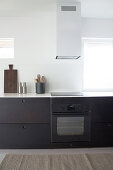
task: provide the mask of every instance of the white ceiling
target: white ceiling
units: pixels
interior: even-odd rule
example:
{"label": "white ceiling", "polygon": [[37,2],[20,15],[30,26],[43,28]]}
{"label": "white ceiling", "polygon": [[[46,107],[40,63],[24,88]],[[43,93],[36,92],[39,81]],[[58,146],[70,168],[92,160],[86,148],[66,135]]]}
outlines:
{"label": "white ceiling", "polygon": [[[58,1],[56,0],[0,0],[0,17],[15,16],[24,16],[32,14],[30,13],[34,13],[34,14],[39,10],[46,10],[46,8],[45,7],[51,3],[53,3],[53,1]],[[81,16],[84,17],[102,18],[113,18],[113,0],[62,0],[64,1],[68,1],[81,2]]]}

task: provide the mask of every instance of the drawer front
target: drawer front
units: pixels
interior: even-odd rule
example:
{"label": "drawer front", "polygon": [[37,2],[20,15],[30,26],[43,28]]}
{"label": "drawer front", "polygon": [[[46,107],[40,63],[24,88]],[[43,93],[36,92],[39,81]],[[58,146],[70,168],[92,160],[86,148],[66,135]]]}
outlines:
{"label": "drawer front", "polygon": [[92,109],[93,107],[92,112],[92,122],[113,122],[113,97],[95,97],[94,99],[93,97],[92,104]]}
{"label": "drawer front", "polygon": [[0,123],[49,123],[50,111],[50,102],[49,98],[37,98],[39,99],[33,98],[9,98],[7,99],[3,98],[5,99],[0,99]]}
{"label": "drawer front", "polygon": [[50,126],[47,124],[0,124],[0,148],[8,149],[12,148],[16,149],[17,148],[45,148],[50,146]]}
{"label": "drawer front", "polygon": [[91,139],[92,137],[92,142],[93,146],[101,146],[99,147],[106,146],[113,146],[113,123],[92,123],[92,135]]}

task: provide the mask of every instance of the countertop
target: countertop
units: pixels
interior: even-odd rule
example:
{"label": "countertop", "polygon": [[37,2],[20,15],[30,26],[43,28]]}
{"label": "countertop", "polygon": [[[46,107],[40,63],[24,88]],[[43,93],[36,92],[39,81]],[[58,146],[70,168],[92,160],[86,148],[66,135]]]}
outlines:
{"label": "countertop", "polygon": [[113,97],[113,92],[82,92],[83,95],[81,96],[51,96],[51,93],[40,94],[32,93],[23,94],[13,93],[0,93],[0,98],[49,98],[53,97],[51,98],[60,97],[109,97],[109,96]]}
{"label": "countertop", "polygon": [[43,98],[51,97],[51,93],[38,94],[34,93],[21,94],[15,93],[0,93],[0,98],[40,98],[45,97]]}

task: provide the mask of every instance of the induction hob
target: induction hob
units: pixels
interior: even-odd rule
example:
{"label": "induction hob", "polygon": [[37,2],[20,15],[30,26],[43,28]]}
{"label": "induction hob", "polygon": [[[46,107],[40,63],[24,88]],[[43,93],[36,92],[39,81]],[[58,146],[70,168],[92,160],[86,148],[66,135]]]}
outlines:
{"label": "induction hob", "polygon": [[51,96],[83,96],[83,93],[81,92],[51,92]]}

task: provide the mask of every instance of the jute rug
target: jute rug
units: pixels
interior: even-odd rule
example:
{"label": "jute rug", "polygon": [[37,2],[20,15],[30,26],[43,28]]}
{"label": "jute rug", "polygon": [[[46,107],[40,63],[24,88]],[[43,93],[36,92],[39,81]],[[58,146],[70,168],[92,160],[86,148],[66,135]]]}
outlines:
{"label": "jute rug", "polygon": [[0,165],[0,170],[113,170],[113,153],[97,153],[91,154],[93,153],[89,153],[85,154],[65,154],[47,155],[15,155],[7,154]]}

